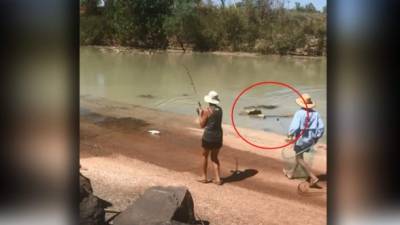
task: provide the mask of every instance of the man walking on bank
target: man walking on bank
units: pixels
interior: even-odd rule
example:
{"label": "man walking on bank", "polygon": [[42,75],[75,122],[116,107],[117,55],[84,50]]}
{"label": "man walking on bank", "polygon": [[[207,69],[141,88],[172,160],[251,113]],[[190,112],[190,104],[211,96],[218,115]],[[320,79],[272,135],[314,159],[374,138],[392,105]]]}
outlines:
{"label": "man walking on bank", "polygon": [[[299,165],[303,168],[310,178],[310,186],[315,186],[319,180],[311,170],[304,160],[303,154],[310,151],[312,146],[316,144],[319,139],[323,136],[324,132],[324,124],[318,112],[313,109],[315,107],[315,103],[308,94],[303,94],[301,98],[296,98],[296,103],[301,107],[295,114],[290,125],[288,135],[289,139],[287,140],[289,141],[293,140],[293,138],[298,136],[305,129],[303,134],[296,142],[294,146],[294,150],[296,154],[296,163],[293,169],[289,171],[284,169],[284,174],[290,179],[292,179],[294,173]],[[307,128],[305,130],[307,115],[307,110],[308,112],[309,119]],[[305,102],[308,106],[306,108]]]}

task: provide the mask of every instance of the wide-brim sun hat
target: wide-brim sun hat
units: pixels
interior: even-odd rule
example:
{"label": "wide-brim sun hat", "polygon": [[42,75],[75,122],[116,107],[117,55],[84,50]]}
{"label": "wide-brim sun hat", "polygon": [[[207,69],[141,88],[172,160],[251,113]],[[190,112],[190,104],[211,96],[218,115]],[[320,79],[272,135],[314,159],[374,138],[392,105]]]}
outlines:
{"label": "wide-brim sun hat", "polygon": [[204,101],[208,103],[217,104],[221,103],[220,102],[218,95],[219,94],[215,91],[211,91],[206,95],[204,97]]}
{"label": "wide-brim sun hat", "polygon": [[[302,98],[300,98],[300,97],[296,99],[296,103],[303,108],[314,108],[316,104],[314,103],[316,102],[312,101],[311,96],[308,94],[302,94]],[[303,100],[304,98],[304,102]],[[306,106],[307,103],[307,107]]]}

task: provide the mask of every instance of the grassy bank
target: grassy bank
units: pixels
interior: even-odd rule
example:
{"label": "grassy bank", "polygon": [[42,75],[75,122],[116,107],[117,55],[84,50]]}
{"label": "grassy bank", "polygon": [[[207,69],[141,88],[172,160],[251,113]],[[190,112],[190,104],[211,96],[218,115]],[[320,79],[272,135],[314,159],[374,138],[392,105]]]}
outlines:
{"label": "grassy bank", "polygon": [[84,4],[80,19],[80,45],[126,46],[141,49],[180,49],[184,51],[203,51],[244,52],[263,54],[318,56],[325,55],[326,51],[326,14],[315,10],[311,7],[299,7],[295,9],[286,9],[281,1],[273,0],[248,0],[238,1],[236,5],[224,6],[218,6],[198,0],[159,0],[155,1],[135,0],[120,1],[108,0],[103,8],[96,7],[88,8]]}

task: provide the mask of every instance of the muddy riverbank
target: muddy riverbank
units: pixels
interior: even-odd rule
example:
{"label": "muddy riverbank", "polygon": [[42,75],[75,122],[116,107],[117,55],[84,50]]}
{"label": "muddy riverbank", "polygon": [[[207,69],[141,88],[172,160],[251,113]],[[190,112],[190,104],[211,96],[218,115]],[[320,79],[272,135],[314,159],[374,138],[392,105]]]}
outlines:
{"label": "muddy riverbank", "polygon": [[[313,168],[322,179],[321,185],[322,189],[316,190],[313,195],[306,197],[298,194],[297,189],[302,180],[288,180],[282,173],[283,162],[280,151],[263,151],[255,149],[238,138],[229,125],[224,125],[224,146],[221,151],[222,175],[226,182],[223,186],[195,182],[200,174],[201,152],[200,141],[201,130],[196,123],[196,117],[183,115],[92,97],[81,97],[80,142],[81,165],[85,168],[82,172],[92,180],[95,194],[113,203],[113,209],[124,209],[146,188],[153,185],[186,185],[193,195],[199,217],[213,224],[223,225],[234,224],[326,224],[326,145],[322,144],[318,145],[314,158]],[[285,137],[273,133],[245,129],[241,130],[257,141],[278,145]],[[153,129],[159,130],[161,135],[152,135],[147,131]],[[237,169],[242,172],[238,175],[231,172]]]}

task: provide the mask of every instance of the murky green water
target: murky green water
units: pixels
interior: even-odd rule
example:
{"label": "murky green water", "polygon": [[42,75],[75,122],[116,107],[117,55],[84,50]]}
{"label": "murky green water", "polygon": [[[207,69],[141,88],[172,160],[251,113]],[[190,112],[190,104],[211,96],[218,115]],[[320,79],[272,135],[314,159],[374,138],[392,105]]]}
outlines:
{"label": "murky green water", "polygon": [[[243,89],[256,82],[267,81],[276,81],[290,84],[302,93],[309,93],[317,104],[316,108],[321,114],[326,124],[326,58],[304,58],[269,56],[252,57],[242,56],[226,56],[203,53],[186,54],[174,53],[159,53],[151,55],[138,53],[116,52],[90,47],[80,47],[80,94],[103,97],[109,99],[183,114],[196,115],[195,110],[198,99],[203,103],[203,96],[211,90],[215,90],[220,94],[221,104],[224,110],[224,122],[230,124],[230,108],[235,98]],[[235,111],[235,123],[239,126],[282,133],[286,133],[290,118],[281,118],[278,122],[277,118],[258,119],[237,115],[245,106],[256,105],[276,105],[277,108],[270,110],[266,109],[262,112],[267,115],[276,115],[294,113],[298,108],[295,102],[297,95],[290,90],[283,87],[259,86],[243,95],[238,102]],[[198,92],[200,96],[195,95],[183,65],[189,68]]]}

